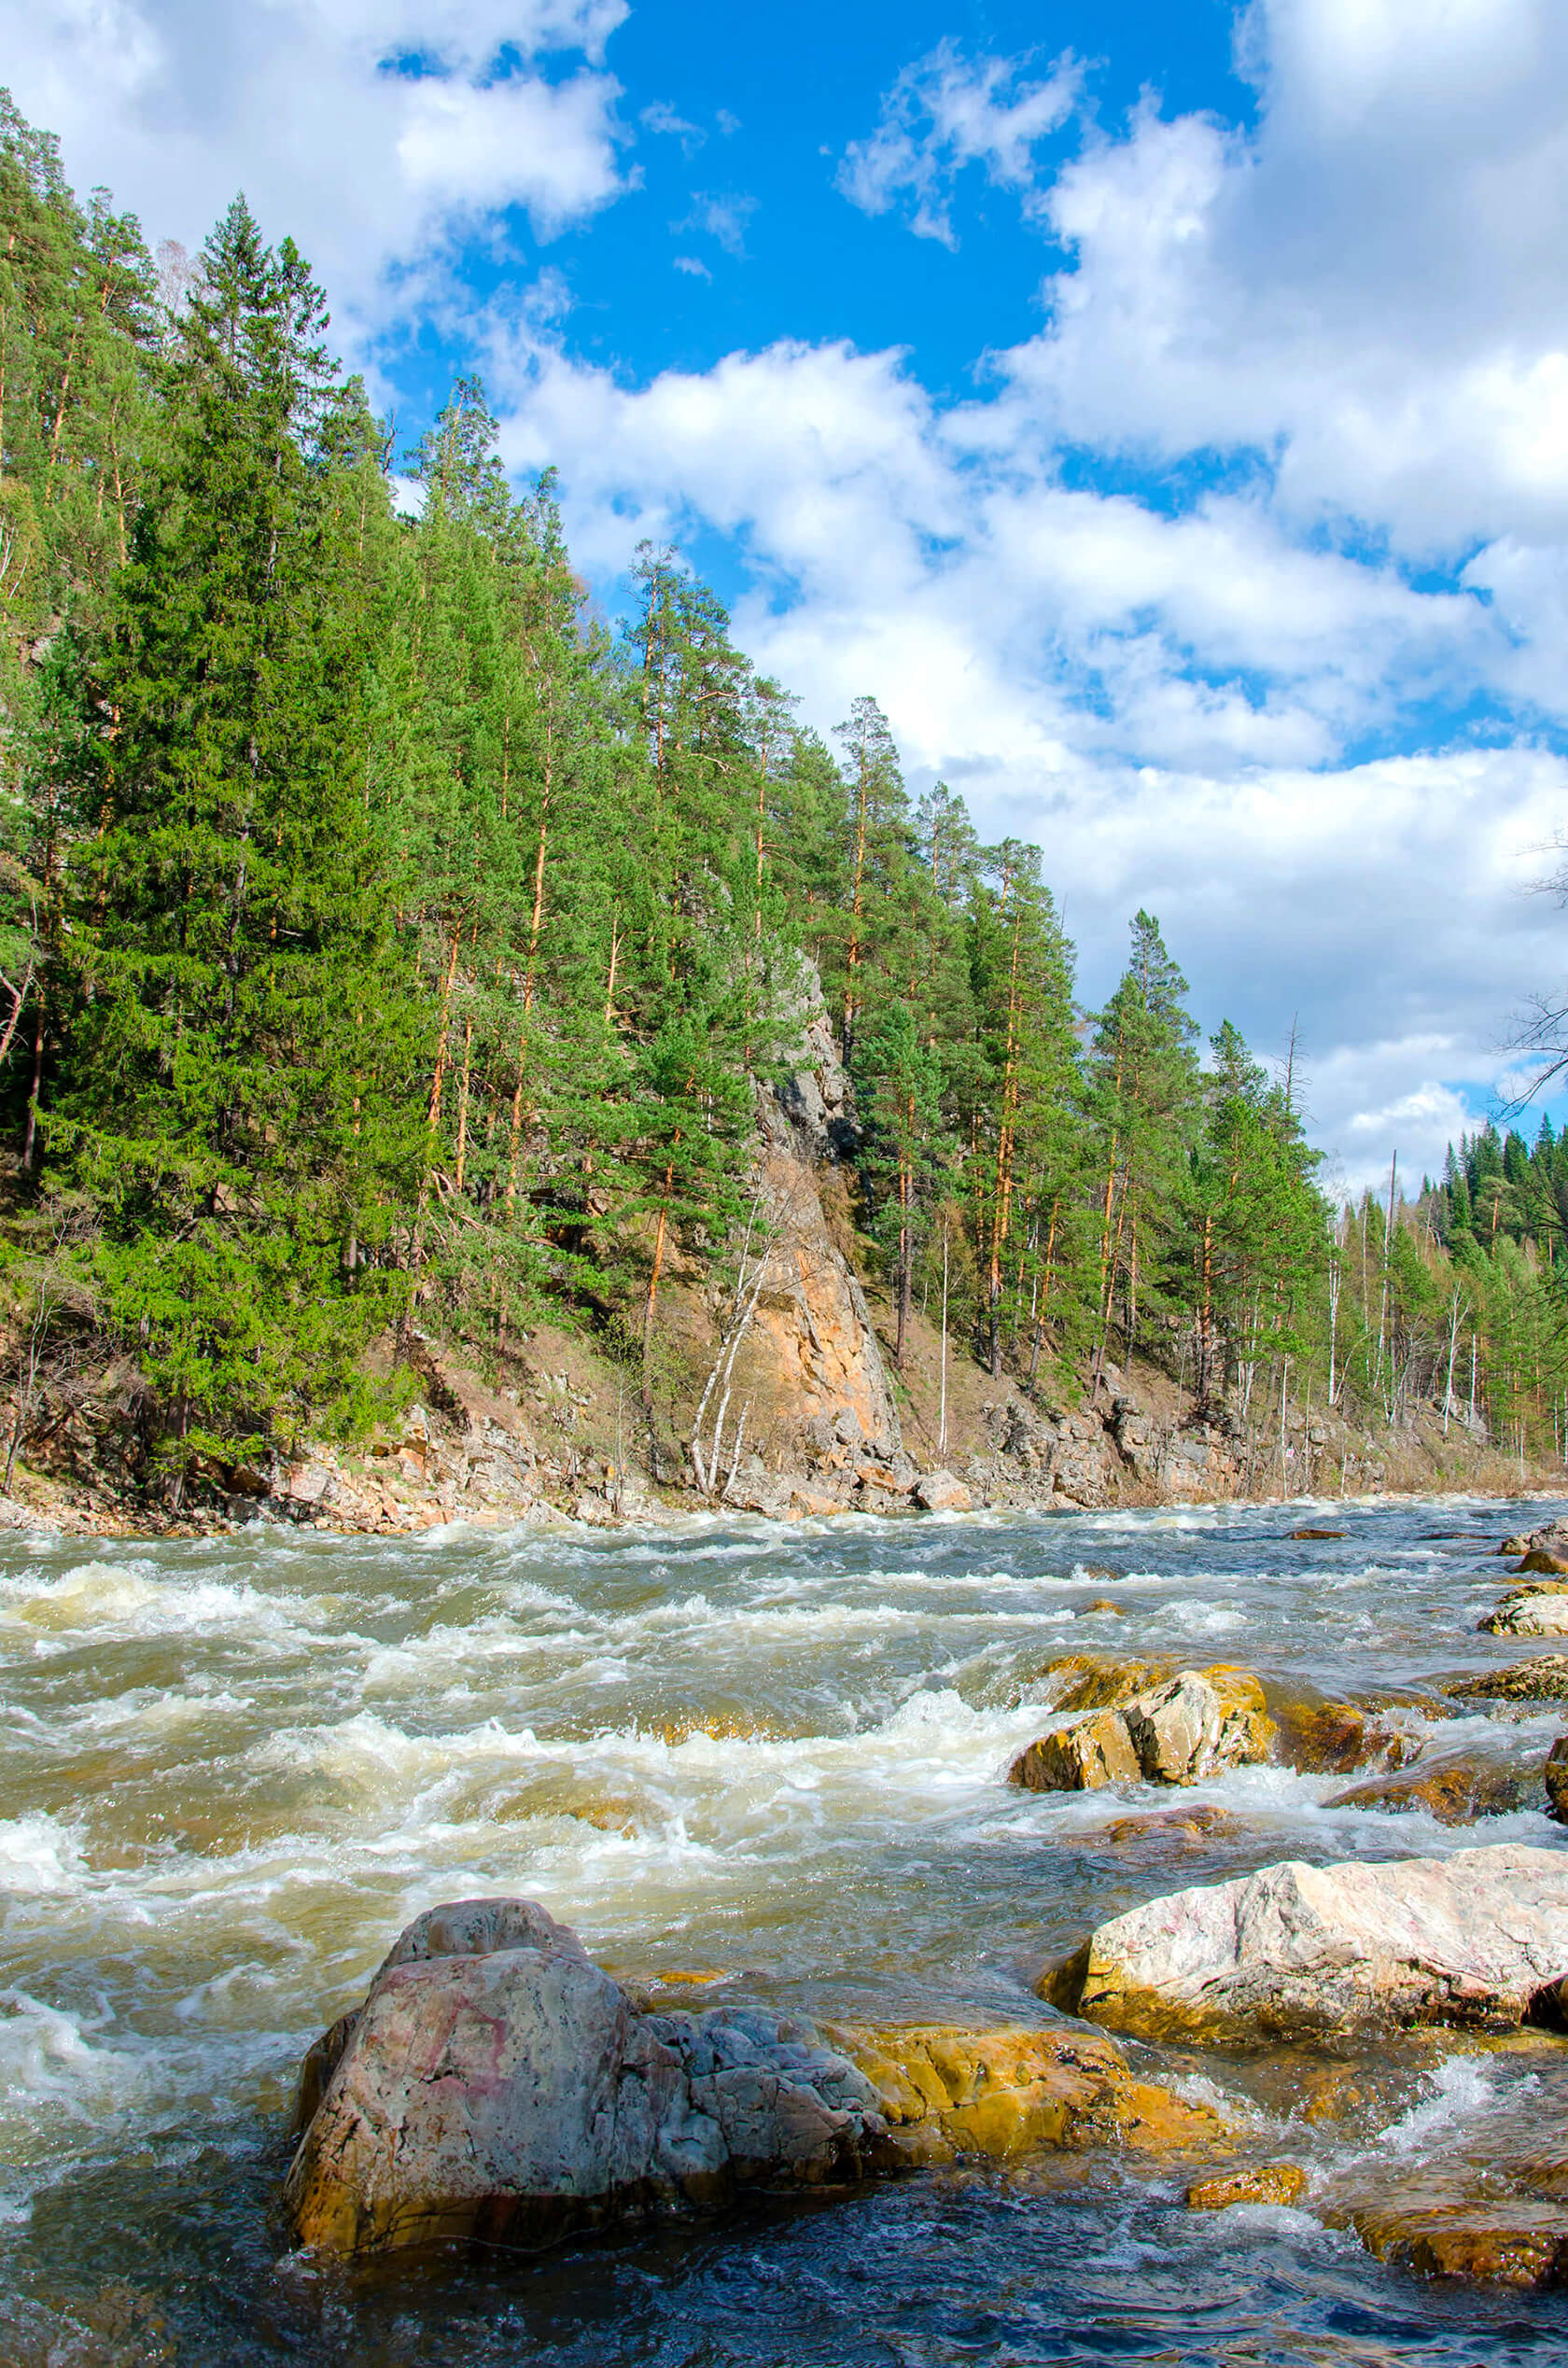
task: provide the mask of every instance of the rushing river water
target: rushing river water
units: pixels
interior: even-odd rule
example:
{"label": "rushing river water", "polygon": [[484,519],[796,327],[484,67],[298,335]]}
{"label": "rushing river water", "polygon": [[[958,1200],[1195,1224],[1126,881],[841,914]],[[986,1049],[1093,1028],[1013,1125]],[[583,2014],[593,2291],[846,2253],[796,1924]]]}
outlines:
{"label": "rushing river water", "polygon": [[[1300,2209],[1185,2212],[1179,2181],[1105,2157],[927,2174],[847,2198],[498,2268],[356,2287],[289,2257],[274,2208],[293,2075],[307,2041],[351,2002],[400,1926],[439,1899],[502,1890],[537,1896],[622,1977],[699,1973],[796,2009],[899,2019],[1029,2020],[1031,1977],[1108,1914],[1165,1891],[1281,1859],[1413,1856],[1509,1838],[1553,1845],[1562,1830],[1526,1812],[1467,1829],[1323,1805],[1346,1780],[1250,1768],[1182,1796],[1231,1813],[1206,1832],[1125,1834],[1118,1823],[1171,1797],[1023,1794],[1001,1781],[1012,1756],[1042,1730],[1043,1664],[1071,1649],[1236,1662],[1344,1694],[1519,1657],[1533,1646],[1475,1633],[1503,1576],[1488,1547],[1547,1511],[1449,1499],[1394,1505],[684,1528],[637,1535],[445,1532],[398,1543],[271,1532],[161,1547],[6,1540],[0,1560],[0,2353],[6,2368],[169,2360],[183,2368],[295,2361],[366,2368],[947,2368],[947,2363],[1561,2361],[1568,2302],[1419,2284]],[[1325,2177],[1357,2155],[1399,2165],[1465,2154],[1531,2117],[1559,2130],[1568,2092],[1544,2042],[1523,2052],[1414,2055],[1350,2123],[1306,2123],[1287,2065],[1190,2064]],[[1440,1737],[1538,1760],[1561,1719],[1504,1715],[1445,1723]],[[1313,1519],[1346,1530],[1343,1541],[1290,1542],[1287,1529]]]}

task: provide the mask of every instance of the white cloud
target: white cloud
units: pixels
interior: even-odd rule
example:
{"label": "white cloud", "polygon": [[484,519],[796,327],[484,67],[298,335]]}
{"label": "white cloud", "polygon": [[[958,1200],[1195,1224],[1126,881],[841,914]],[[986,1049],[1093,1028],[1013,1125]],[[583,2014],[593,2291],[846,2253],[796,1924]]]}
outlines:
{"label": "white cloud", "polygon": [[712,273],[708,266],[697,259],[690,256],[680,255],[673,258],[673,268],[681,273],[711,282]]}
{"label": "white cloud", "polygon": [[756,198],[741,194],[696,192],[691,214],[670,226],[677,234],[693,231],[712,237],[725,253],[736,259],[744,259],[746,226],[758,206]]}
{"label": "white cloud", "polygon": [[[244,9],[200,0],[56,0],[47,8],[0,0],[7,79],[26,116],[61,134],[67,169],[81,185],[104,180],[159,233],[175,234],[193,247],[241,187],[273,237],[292,233],[330,287],[340,314],[380,321],[427,287],[446,241],[512,206],[525,208],[540,238],[595,213],[628,186],[619,165],[618,85],[602,68],[604,43],[627,12],[623,0],[261,0]],[[543,59],[581,58],[576,72],[540,71]]]}
{"label": "white cloud", "polygon": [[915,233],[957,247],[947,203],[957,175],[969,164],[983,163],[990,183],[1023,195],[1027,212],[1034,209],[1035,146],[1068,119],[1080,94],[1083,70],[1070,55],[1057,60],[1045,80],[1027,83],[1020,78],[1023,61],[990,57],[966,61],[955,41],[945,39],[925,57],[903,70],[883,100],[879,124],[869,139],[849,143],[838,175],[838,188],[861,210],[876,216],[902,200],[911,207],[910,225]]}
{"label": "white cloud", "polygon": [[667,103],[660,101],[645,106],[639,112],[638,120],[647,129],[659,135],[675,137],[679,141],[683,154],[689,157],[706,142],[707,134],[700,127],[683,119]]}

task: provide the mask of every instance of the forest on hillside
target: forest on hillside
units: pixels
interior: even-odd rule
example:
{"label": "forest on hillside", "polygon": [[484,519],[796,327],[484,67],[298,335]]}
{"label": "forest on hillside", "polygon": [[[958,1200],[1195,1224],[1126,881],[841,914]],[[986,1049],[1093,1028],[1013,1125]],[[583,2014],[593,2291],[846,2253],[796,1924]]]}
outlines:
{"label": "forest on hillside", "polygon": [[540,1315],[582,1327],[634,1377],[652,1420],[660,1378],[661,1290],[676,1243],[725,1269],[751,1208],[755,1100],[789,1064],[819,981],[853,1083],[856,1255],[886,1298],[895,1356],[915,1298],[944,1275],[954,1349],[1057,1398],[1097,1388],[1107,1359],[1155,1358],[1201,1408],[1225,1403],[1259,1421],[1290,1392],[1393,1423],[1420,1400],[1511,1447],[1568,1454],[1568,1347],[1562,1316],[1568,1142],[1477,1132],[1421,1191],[1337,1208],[1321,1187],[1294,1067],[1271,1072],[1226,1021],[1203,1044],[1177,960],[1148,913],[1132,919],[1127,966],[1104,1009],[1087,1013],[1036,846],[982,843],[960,798],[941,783],[912,799],[885,715],[868,693],[826,739],[735,646],[724,608],[670,549],[643,547],[626,620],[607,625],[570,565],[549,474],[518,497],[502,469],[482,385],[460,378],[434,427],[407,453],[329,354],[325,298],[291,243],[271,248],[238,199],[194,259],[64,180],[56,146],[0,97],[0,1271],[16,1352],[17,1425],[49,1356],[117,1365],[159,1466],[359,1430],[385,1409],[408,1327],[459,1339],[497,1371]]}

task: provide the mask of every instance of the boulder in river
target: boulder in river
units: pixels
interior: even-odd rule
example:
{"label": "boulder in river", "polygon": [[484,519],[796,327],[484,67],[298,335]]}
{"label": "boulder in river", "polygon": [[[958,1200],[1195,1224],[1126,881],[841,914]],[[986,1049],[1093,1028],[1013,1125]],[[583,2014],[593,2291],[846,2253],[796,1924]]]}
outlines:
{"label": "boulder in river", "polygon": [[1568,1634],[1568,1582],[1563,1584],[1516,1590],[1505,1597],[1494,1610],[1477,1624],[1482,1632],[1497,1634]]}
{"label": "boulder in river", "polygon": [[1544,1701],[1568,1698],[1568,1655],[1547,1653],[1497,1670],[1473,1674],[1443,1682],[1441,1692],[1450,1700]]}
{"label": "boulder in river", "polygon": [[1519,2026],[1533,2011],[1558,2013],[1555,1987],[1568,1970],[1568,1853],[1505,1844],[1462,1851],[1449,1857],[1315,1867],[1293,1860],[1219,1885],[1194,1887],[1151,1902],[1102,1925],[1074,1956],[1042,1978],[1041,1993],[1063,2011],[1137,2036],[1220,2041],[1361,2033],[1435,2024],[1498,2030]]}
{"label": "boulder in river", "polygon": [[1184,2199],[1189,2210],[1219,2210],[1241,2204],[1295,2205],[1307,2191],[1309,2175],[1301,2166],[1287,2162],[1250,2166],[1225,2174],[1212,2175],[1189,2184]]}
{"label": "boulder in river", "polygon": [[1455,2200],[1445,2184],[1417,2176],[1375,2199],[1327,2214],[1331,2224],[1349,2224],[1373,2256],[1423,2277],[1510,2286],[1526,2290],[1561,2285],[1568,2277],[1568,2208],[1542,2198],[1503,2194]]}
{"label": "boulder in river", "polygon": [[1294,1700],[1270,1704],[1279,1733],[1280,1754],[1286,1763],[1301,1772],[1348,1774],[1382,1758],[1397,1765],[1407,1745],[1393,1725],[1369,1716],[1361,1706],[1347,1702]]}
{"label": "boulder in river", "polygon": [[1519,1563],[1520,1575],[1559,1576],[1568,1574],[1568,1554],[1533,1546]]}
{"label": "boulder in river", "polygon": [[1424,1810],[1443,1825],[1462,1825],[1481,1817],[1500,1815],[1540,1805],[1539,1767],[1521,1768],[1467,1753],[1426,1760],[1411,1771],[1378,1775],[1332,1797],[1324,1805],[1331,1808],[1351,1807],[1388,1813]]}
{"label": "boulder in river", "polygon": [[459,2241],[536,2247],[569,2234],[724,2204],[748,2192],[820,2189],[971,2152],[1002,2159],[1025,2148],[1112,2142],[1154,2154],[1211,2147],[1225,2135],[1215,2113],[1135,2078],[1115,2043],[1085,2031],[820,2028],[764,2007],[653,2011],[591,1961],[575,1936],[530,1901],[491,1899],[433,1910],[406,1929],[375,1978],[365,2004],[312,2051],[301,2085],[302,2137],[284,2187],[295,2241],[328,2254],[356,2258]]}
{"label": "boulder in river", "polygon": [[1548,1755],[1544,1772],[1547,1802],[1547,1814],[1559,1822],[1568,1824],[1568,1734],[1561,1734],[1554,1743]]}
{"label": "boulder in river", "polygon": [[1103,1709],[1091,1718],[1053,1729],[1014,1761],[1009,1782],[1035,1790],[1088,1789],[1119,1780],[1189,1786],[1233,1765],[1267,1759],[1275,1732],[1259,1682],[1248,1673],[1221,1665],[1203,1672],[1184,1671],[1135,1695],[1122,1706]]}

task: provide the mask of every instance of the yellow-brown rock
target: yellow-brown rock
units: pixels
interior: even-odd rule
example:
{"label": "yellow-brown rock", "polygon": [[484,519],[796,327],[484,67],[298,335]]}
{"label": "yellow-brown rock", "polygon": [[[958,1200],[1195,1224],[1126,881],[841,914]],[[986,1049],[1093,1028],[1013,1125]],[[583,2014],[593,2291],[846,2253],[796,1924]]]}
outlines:
{"label": "yellow-brown rock", "polygon": [[1184,2199],[1189,2210],[1217,2210],[1242,2204],[1291,2205],[1299,2200],[1309,2185],[1308,2173],[1296,2165],[1283,2163],[1252,2166],[1221,2175],[1213,2175],[1188,2185]]}
{"label": "yellow-brown rock", "polygon": [[1548,1576],[1568,1576],[1568,1558],[1557,1553],[1536,1548],[1527,1552],[1518,1565],[1519,1574],[1536,1574]]}
{"label": "yellow-brown rock", "polygon": [[1010,1784],[1039,1791],[1096,1789],[1114,1782],[1139,1782],[1141,1765],[1129,1741],[1125,1717],[1116,1711],[1109,1710],[1050,1731],[1021,1754],[1009,1772]]}
{"label": "yellow-brown rock", "polygon": [[1169,1663],[1131,1660],[1114,1661],[1085,1654],[1071,1654],[1050,1662],[1043,1674],[1061,1677],[1063,1681],[1054,1699],[1054,1708],[1062,1713],[1123,1708],[1143,1692],[1162,1682],[1169,1673]]}
{"label": "yellow-brown rock", "polygon": [[970,2153],[1002,2161],[1040,2147],[1079,2150],[1100,2143],[1162,2156],[1199,2149],[1226,2135],[1225,2124],[1208,2107],[1185,2101],[1167,2088],[1135,2079],[1120,2049],[1095,2034],[1007,2028],[976,2032],[945,2026],[876,2027],[825,2025],[822,2032],[870,2081],[888,2126],[893,2156],[926,2164]]}
{"label": "yellow-brown rock", "polygon": [[1287,1764],[1302,1772],[1348,1774],[1391,1753],[1397,1755],[1400,1742],[1394,1730],[1383,1722],[1369,1718],[1364,1709],[1351,1702],[1331,1701],[1318,1702],[1291,1700],[1271,1705],[1279,1734],[1279,1754]]}
{"label": "yellow-brown rock", "polygon": [[1325,1806],[1352,1807],[1387,1813],[1424,1810],[1442,1825],[1465,1825],[1478,1818],[1505,1815],[1539,1803],[1535,1782],[1527,1772],[1464,1755],[1418,1766],[1413,1772],[1378,1776],[1334,1796]]}
{"label": "yellow-brown rock", "polygon": [[1568,2271],[1568,2210],[1551,2203],[1507,2197],[1457,2204],[1438,2186],[1426,2193],[1413,2185],[1388,2200],[1351,2209],[1346,2217],[1364,2245],[1376,2258],[1405,2267],[1421,2276],[1500,2284],[1526,2290],[1561,2284]]}

